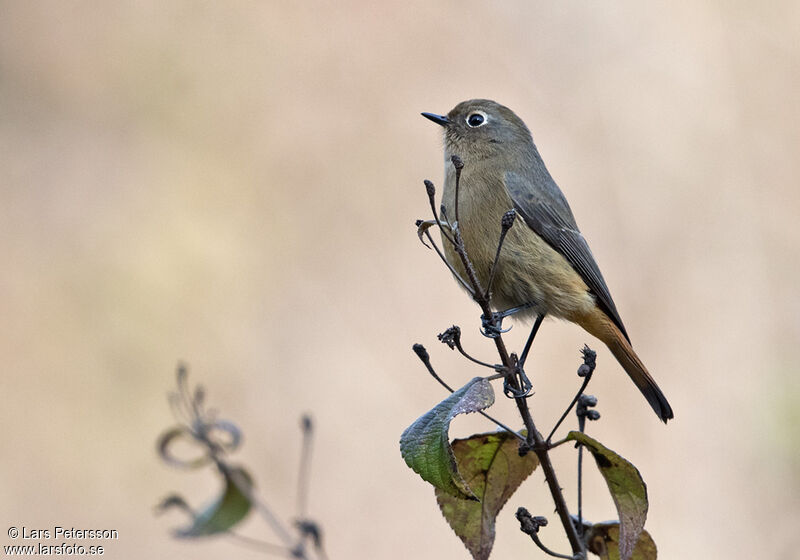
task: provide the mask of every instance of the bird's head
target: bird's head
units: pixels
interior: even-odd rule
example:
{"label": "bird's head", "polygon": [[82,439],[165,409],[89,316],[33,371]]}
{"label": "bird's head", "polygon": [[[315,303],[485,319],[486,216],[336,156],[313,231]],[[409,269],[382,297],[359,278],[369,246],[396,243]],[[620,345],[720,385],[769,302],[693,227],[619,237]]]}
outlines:
{"label": "bird's head", "polygon": [[475,99],[459,103],[446,116],[430,113],[422,113],[423,116],[443,127],[446,153],[457,154],[471,159],[485,157],[497,152],[532,144],[531,134],[522,120],[508,108],[491,100],[481,99]]}

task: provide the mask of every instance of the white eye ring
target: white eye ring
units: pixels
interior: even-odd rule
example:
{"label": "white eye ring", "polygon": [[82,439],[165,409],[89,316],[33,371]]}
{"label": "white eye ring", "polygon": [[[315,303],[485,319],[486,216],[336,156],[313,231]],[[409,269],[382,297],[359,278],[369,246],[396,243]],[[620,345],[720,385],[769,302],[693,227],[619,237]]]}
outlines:
{"label": "white eye ring", "polygon": [[466,118],[466,124],[472,128],[476,128],[485,125],[488,121],[488,117],[485,112],[481,111],[472,111]]}

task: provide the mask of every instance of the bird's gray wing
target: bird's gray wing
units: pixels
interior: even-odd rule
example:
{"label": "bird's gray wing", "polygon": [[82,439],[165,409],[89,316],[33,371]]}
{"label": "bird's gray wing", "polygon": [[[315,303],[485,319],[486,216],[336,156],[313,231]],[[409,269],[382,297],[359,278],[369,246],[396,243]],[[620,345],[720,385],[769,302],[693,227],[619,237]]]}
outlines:
{"label": "bird's gray wing", "polygon": [[534,189],[531,180],[516,172],[506,172],[505,177],[505,185],[517,211],[524,219],[527,225],[568,261],[596,297],[601,308],[614,322],[628,340],[628,336],[606,284],[586,241],[580,232],[567,202],[557,185],[549,177]]}

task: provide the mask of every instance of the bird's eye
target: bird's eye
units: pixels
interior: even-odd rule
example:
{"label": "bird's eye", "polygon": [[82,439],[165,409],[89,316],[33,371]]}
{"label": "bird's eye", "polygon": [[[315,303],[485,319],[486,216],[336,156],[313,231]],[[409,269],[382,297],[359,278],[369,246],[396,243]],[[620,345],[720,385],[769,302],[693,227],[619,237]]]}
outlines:
{"label": "bird's eye", "polygon": [[487,122],[486,115],[482,112],[474,112],[468,115],[466,120],[467,124],[471,127],[477,127],[481,126]]}

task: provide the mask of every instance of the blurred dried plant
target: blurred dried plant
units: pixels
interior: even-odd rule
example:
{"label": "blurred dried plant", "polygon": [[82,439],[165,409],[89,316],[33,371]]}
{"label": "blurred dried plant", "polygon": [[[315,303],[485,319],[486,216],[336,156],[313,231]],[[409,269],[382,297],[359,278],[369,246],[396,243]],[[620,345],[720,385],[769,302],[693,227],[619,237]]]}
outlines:
{"label": "blurred dried plant", "polygon": [[[265,553],[307,560],[326,560],[320,525],[306,517],[306,508],[313,426],[310,416],[301,418],[302,445],[297,494],[297,509],[291,526],[279,518],[261,497],[256,493],[253,478],[245,468],[230,463],[227,456],[238,448],[242,440],[240,429],[230,421],[218,419],[216,411],[205,408],[205,390],[199,385],[193,391],[189,386],[187,368],[181,364],[177,370],[177,391],[169,394],[169,402],[178,425],[167,430],[158,440],[159,455],[165,463],[184,469],[196,469],[213,464],[223,481],[223,490],[220,496],[201,510],[193,509],[179,494],[172,494],[163,499],[157,507],[159,514],[174,507],[185,511],[190,517],[190,524],[173,532],[179,538],[194,538],[223,535],[240,544],[256,548]],[[233,530],[247,517],[252,509],[258,512],[281,543],[277,544],[245,536]],[[201,455],[191,459],[178,458],[172,451],[179,440],[186,440],[201,450]]]}

